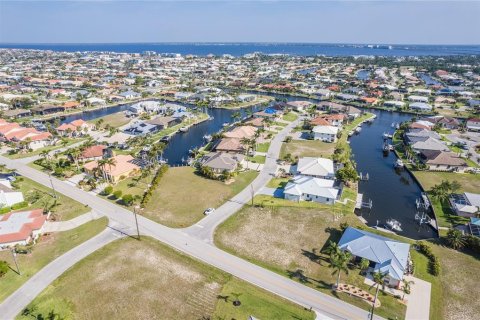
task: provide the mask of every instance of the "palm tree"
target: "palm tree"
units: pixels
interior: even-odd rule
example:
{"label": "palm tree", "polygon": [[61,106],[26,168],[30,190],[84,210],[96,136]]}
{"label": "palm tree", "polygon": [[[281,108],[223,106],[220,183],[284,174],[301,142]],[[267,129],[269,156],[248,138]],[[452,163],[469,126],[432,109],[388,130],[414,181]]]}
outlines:
{"label": "palm tree", "polygon": [[341,253],[341,250],[337,243],[331,240],[329,240],[329,242],[328,246],[325,250],[326,253],[330,255],[337,255]]}
{"label": "palm tree", "polygon": [[447,234],[446,241],[448,245],[452,248],[456,250],[463,248],[465,245],[465,239],[463,234],[460,230],[456,229],[449,229]]}
{"label": "palm tree", "polygon": [[388,274],[388,272],[384,273],[382,273],[379,271],[374,273],[373,274],[374,287],[376,284],[376,291],[374,300],[371,313],[370,314],[370,318],[371,320],[373,319],[374,311],[377,299],[378,299],[378,295],[380,287],[381,285],[383,291],[385,288],[385,279]]}
{"label": "palm tree", "polygon": [[359,266],[362,272],[364,272],[369,268],[370,262],[368,259],[362,258],[360,262]]}
{"label": "palm tree", "polygon": [[240,141],[240,142],[244,147],[246,151],[247,156],[248,155],[250,150],[251,142],[249,138],[243,137]]}
{"label": "palm tree", "polygon": [[410,294],[411,290],[411,285],[414,284],[414,281],[404,279],[402,282],[403,282],[403,288],[402,286],[403,295],[402,300],[405,300],[405,294]]}
{"label": "palm tree", "polygon": [[105,171],[106,161],[107,163],[106,159],[101,159],[97,161],[97,166],[102,174],[103,180],[107,181],[106,173]]}
{"label": "palm tree", "polygon": [[116,165],[116,160],[113,158],[108,158],[103,161],[105,161],[105,165],[108,165],[110,173],[111,171],[111,167]]}
{"label": "palm tree", "polygon": [[233,112],[231,116],[231,118],[235,121],[239,121],[237,120],[241,119],[241,113],[237,111],[235,112]]}
{"label": "palm tree", "polygon": [[70,155],[74,161],[76,165],[77,169],[78,172],[79,170],[79,168],[78,159],[81,154],[81,151],[77,148],[72,148],[74,149],[70,149],[69,152]]}
{"label": "palm tree", "polygon": [[332,275],[333,275],[337,274],[337,278],[335,288],[338,288],[339,285],[340,275],[343,270],[347,275],[348,273],[348,263],[351,259],[351,255],[350,252],[346,251],[347,252],[341,252],[338,254],[331,254],[330,257],[330,263],[329,267],[334,269],[333,273],[332,271]]}

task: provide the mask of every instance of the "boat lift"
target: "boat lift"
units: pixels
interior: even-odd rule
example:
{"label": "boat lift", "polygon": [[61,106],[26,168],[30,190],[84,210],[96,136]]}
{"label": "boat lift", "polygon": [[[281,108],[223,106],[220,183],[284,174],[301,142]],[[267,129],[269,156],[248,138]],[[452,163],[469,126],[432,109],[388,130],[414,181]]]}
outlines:
{"label": "boat lift", "polygon": [[359,175],[360,180],[363,181],[368,181],[369,179],[369,175],[367,172],[364,176],[362,172],[360,172]]}

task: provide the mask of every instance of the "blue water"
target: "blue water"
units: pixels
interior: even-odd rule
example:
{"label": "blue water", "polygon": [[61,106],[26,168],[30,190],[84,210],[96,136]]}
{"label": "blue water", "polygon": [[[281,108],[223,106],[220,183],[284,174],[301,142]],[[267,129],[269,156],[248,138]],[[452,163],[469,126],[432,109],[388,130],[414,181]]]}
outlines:
{"label": "blue water", "polygon": [[343,56],[362,55],[391,56],[431,56],[466,55],[480,55],[480,45],[392,45],[392,50],[384,45],[377,48],[370,48],[365,44],[361,45],[353,44],[326,44],[304,43],[140,43],[96,44],[20,44],[0,43],[0,48],[13,48],[34,49],[75,52],[78,51],[107,51],[133,53],[141,53],[145,51],[154,51],[158,53],[170,53],[191,54],[203,56],[210,54],[218,55],[229,54],[236,56],[240,56],[248,53],[259,52],[270,54],[311,55]]}

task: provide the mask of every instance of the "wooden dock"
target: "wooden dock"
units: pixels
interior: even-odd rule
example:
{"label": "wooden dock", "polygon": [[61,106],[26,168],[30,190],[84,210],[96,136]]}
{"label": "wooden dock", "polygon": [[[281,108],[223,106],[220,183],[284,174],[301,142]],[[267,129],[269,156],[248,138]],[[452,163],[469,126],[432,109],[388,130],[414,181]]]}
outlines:
{"label": "wooden dock", "polygon": [[355,209],[360,209],[362,208],[363,198],[363,194],[357,193]]}

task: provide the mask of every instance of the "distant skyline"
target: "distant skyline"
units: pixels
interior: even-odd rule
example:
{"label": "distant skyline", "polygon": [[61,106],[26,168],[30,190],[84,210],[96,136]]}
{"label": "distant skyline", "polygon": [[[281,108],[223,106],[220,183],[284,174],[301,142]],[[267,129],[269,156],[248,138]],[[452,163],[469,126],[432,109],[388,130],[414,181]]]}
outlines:
{"label": "distant skyline", "polygon": [[35,1],[0,1],[0,43],[185,43],[196,42],[219,43],[255,42],[270,43],[347,43],[418,44],[480,44],[480,1],[410,1],[406,0],[348,1],[317,1],[313,0],[287,1],[258,1],[248,0],[226,1],[189,1],[161,0],[135,1],[117,0],[103,1],[99,0]]}

